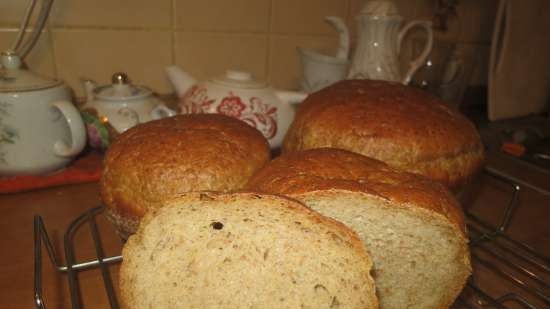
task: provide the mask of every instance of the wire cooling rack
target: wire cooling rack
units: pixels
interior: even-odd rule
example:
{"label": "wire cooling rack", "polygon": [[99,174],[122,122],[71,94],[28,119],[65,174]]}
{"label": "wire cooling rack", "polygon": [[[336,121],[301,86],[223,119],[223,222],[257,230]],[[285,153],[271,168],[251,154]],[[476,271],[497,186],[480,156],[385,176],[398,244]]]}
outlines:
{"label": "wire cooling rack", "polygon": [[[475,309],[486,308],[509,309],[550,309],[550,259],[542,255],[526,244],[515,240],[506,233],[512,218],[517,211],[519,198],[522,187],[527,187],[550,196],[548,192],[503,174],[496,170],[486,168],[485,174],[511,187],[511,195],[497,226],[488,223],[472,212],[466,210],[466,219],[469,231],[472,262],[474,271],[461,294],[451,308],[455,309],[464,308]],[[94,269],[101,272],[106,295],[111,308],[119,309],[117,297],[108,268],[122,260],[121,255],[105,256],[95,217],[104,210],[101,206],[87,211],[72,221],[64,235],[64,253],[66,265],[62,265],[48,235],[45,224],[40,216],[34,216],[34,270],[35,278],[34,296],[36,308],[45,309],[42,281],[43,258],[42,249],[45,248],[50,261],[60,275],[66,277],[70,292],[71,305],[73,309],[83,308],[81,296],[86,290],[81,291],[78,279],[79,273]],[[76,261],[75,254],[74,234],[85,225],[88,225],[95,249],[96,259],[82,261]],[[492,278],[491,283],[484,282],[487,278]]]}

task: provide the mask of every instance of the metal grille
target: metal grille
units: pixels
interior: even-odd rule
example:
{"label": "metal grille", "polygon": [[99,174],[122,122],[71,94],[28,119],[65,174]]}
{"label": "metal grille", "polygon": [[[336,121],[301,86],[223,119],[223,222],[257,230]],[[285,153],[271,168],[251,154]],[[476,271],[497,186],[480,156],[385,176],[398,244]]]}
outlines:
{"label": "metal grille", "polygon": [[[499,225],[494,227],[471,212],[465,213],[469,230],[472,261],[474,271],[463,291],[452,308],[467,308],[471,309],[486,308],[509,309],[550,309],[550,259],[541,255],[524,243],[516,241],[507,235],[507,228],[518,207],[518,201],[522,186],[534,187],[502,174],[498,170],[485,169],[484,173],[510,186],[512,190],[510,200],[506,206]],[[42,283],[42,247],[46,249],[50,261],[60,275],[65,276],[70,290],[72,309],[82,308],[81,293],[87,293],[79,288],[78,273],[92,269],[99,269],[102,275],[105,291],[112,309],[119,308],[115,291],[108,270],[109,266],[122,260],[121,255],[105,257],[95,217],[103,211],[102,206],[87,211],[74,220],[69,226],[64,235],[64,252],[66,265],[61,265],[47,232],[46,226],[40,216],[34,216],[35,288],[34,295],[36,308],[45,308]],[[86,223],[89,227],[96,252],[96,259],[80,262],[75,259],[73,239],[76,232]],[[484,277],[493,277],[493,284],[488,285],[483,282]],[[550,195],[547,191],[535,188],[539,192]],[[491,291],[491,287],[496,287],[498,291]]]}

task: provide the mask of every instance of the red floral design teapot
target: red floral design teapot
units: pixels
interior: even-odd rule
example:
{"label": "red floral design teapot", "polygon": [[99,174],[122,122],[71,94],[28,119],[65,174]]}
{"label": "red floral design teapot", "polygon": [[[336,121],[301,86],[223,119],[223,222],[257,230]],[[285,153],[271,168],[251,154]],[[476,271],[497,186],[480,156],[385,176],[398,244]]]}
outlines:
{"label": "red floral design teapot", "polygon": [[251,73],[240,71],[227,71],[223,76],[198,83],[188,74],[176,66],[167,67],[167,72],[170,80],[174,86],[180,99],[180,113],[184,114],[199,113],[216,113],[223,114],[240,119],[259,130],[269,141],[271,148],[278,148],[281,144],[285,134],[293,119],[295,111],[292,104],[301,103],[307,95],[306,93],[274,90],[264,83],[253,79]]}

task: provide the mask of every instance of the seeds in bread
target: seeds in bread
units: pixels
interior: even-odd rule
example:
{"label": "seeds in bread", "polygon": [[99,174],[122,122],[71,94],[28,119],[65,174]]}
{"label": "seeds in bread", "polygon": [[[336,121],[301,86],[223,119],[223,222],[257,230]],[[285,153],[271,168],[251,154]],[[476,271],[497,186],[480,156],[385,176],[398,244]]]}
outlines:
{"label": "seeds in bread", "polygon": [[448,308],[462,289],[471,271],[470,261],[462,211],[452,194],[440,184],[420,176],[396,170],[379,161],[344,150],[323,148],[285,154],[272,161],[251,178],[248,189],[264,192],[285,195],[298,200],[322,214],[333,218],[345,224],[357,232],[373,258],[375,283],[381,309],[435,309]]}
{"label": "seeds in bread", "polygon": [[130,237],[123,250],[123,260],[120,272],[120,285],[122,306],[127,309],[140,308],[199,308],[203,309],[226,308],[351,308],[378,308],[373,281],[370,275],[372,263],[357,235],[343,224],[314,212],[297,201],[272,195],[244,193],[223,194],[217,193],[189,193],[168,202],[164,207],[145,215],[136,234]]}

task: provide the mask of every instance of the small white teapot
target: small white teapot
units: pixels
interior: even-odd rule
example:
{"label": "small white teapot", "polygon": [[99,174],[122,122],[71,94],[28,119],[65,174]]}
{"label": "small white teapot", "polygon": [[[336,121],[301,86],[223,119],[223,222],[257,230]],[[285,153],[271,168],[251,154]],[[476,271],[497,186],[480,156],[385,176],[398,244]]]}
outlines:
{"label": "small white teapot", "polygon": [[[430,22],[422,21],[411,21],[402,26],[403,20],[393,2],[385,0],[371,0],[366,3],[357,17],[358,27],[357,45],[352,60],[348,78],[370,79],[394,81],[406,84],[410,82],[413,75],[425,62],[432,48],[433,40],[433,33]],[[427,33],[427,41],[423,51],[418,58],[411,61],[408,70],[403,74],[399,68],[399,55],[402,42],[407,32],[416,26],[422,28]]]}
{"label": "small white teapot", "polygon": [[295,111],[293,104],[302,102],[308,93],[274,90],[265,83],[255,80],[250,72],[238,71],[228,71],[222,76],[198,83],[188,74],[176,66],[169,66],[167,70],[168,76],[175,88],[180,100],[180,110],[181,114],[204,113],[220,113],[240,119],[259,130],[269,142],[272,149],[280,147],[285,134],[294,117]]}
{"label": "small white teapot", "polygon": [[112,84],[99,86],[94,82],[90,80],[84,80],[84,87],[86,91],[87,99],[85,104],[82,108],[82,114],[87,126],[90,145],[95,148],[107,148],[111,140],[117,135],[138,124],[158,119],[175,115],[175,112],[166,107],[161,100],[155,97],[149,88],[142,86],[137,86],[130,84],[128,76],[124,73],[119,72],[112,75]]}
{"label": "small white teapot", "polygon": [[23,68],[20,57],[12,52],[1,52],[0,58],[0,175],[37,174],[49,173],[65,166],[78,154],[82,151],[86,143],[86,133],[84,125],[77,108],[71,102],[71,93],[69,88],[59,80],[46,79]]}

